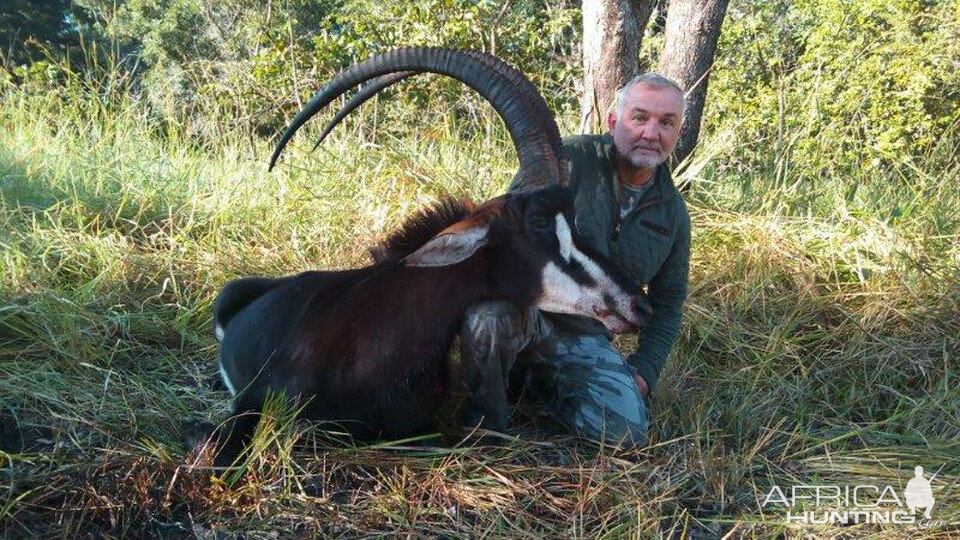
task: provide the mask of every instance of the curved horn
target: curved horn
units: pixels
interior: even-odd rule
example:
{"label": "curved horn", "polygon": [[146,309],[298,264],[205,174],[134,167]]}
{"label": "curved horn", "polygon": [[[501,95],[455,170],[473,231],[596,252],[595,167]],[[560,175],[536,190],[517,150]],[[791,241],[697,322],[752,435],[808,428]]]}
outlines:
{"label": "curved horn", "polygon": [[[551,112],[535,86],[518,70],[503,60],[478,51],[463,51],[467,54],[479,60],[509,80],[523,93],[528,105],[532,108],[537,119],[541,119],[541,125],[552,148],[559,165],[560,183],[566,186],[569,182],[569,174],[566,157],[563,151],[560,134]],[[312,149],[313,152],[337,125],[351,112],[382,90],[411,76],[422,73],[418,71],[401,71],[377,77],[365,85],[342,107],[328,124]]]}
{"label": "curved horn", "polygon": [[355,94],[350,99],[336,114],[334,118],[329,122],[322,133],[318,138],[311,151],[315,151],[332,130],[351,112],[382,90],[413,75],[420,73],[416,71],[400,71],[378,77],[366,84]]}
{"label": "curved horn", "polygon": [[560,166],[560,184],[568,185],[569,175],[566,156],[563,150],[562,141],[558,127],[550,110],[536,86],[521,72],[512,65],[494,56],[479,52],[470,51],[483,61],[488,62],[495,71],[510,80],[526,98],[535,115],[539,119],[548,141]]}
{"label": "curved horn", "polygon": [[[520,162],[518,176],[522,178],[522,185],[532,187],[560,183],[560,166],[553,147],[559,147],[559,132],[551,115],[539,119],[534,109],[548,110],[541,96],[537,92],[535,102],[542,103],[542,107],[530,105],[531,95],[519,90],[517,85],[503,74],[491,69],[487,63],[478,59],[481,54],[440,48],[413,47],[396,50],[372,57],[353,66],[336,77],[317,93],[297,115],[279,140],[270,161],[271,170],[288,141],[303,124],[337,97],[356,85],[372,78],[401,71],[422,71],[443,74],[457,79],[479,92],[494,108],[504,121],[513,140]],[[554,145],[547,133],[555,134],[557,139]]]}

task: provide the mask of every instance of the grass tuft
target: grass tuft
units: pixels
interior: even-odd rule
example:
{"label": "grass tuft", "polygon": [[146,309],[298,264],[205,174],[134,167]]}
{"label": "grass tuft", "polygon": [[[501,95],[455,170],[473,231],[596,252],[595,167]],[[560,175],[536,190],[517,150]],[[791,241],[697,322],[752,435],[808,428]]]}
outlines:
{"label": "grass tuft", "polygon": [[[814,186],[786,182],[772,170],[736,175],[720,166],[729,140],[718,134],[677,179],[693,186],[687,195],[695,230],[690,292],[682,334],[654,396],[652,443],[642,451],[601,448],[568,437],[532,406],[521,404],[513,418],[517,437],[486,447],[470,436],[442,446],[425,439],[364,445],[331,442],[331,429],[294,422],[292,404],[272,401],[250,457],[233,473],[221,478],[209,467],[209,456],[187,455],[178,434],[179,419],[191,415],[218,422],[227,411],[227,393],[218,387],[210,304],[228,279],[253,274],[284,275],[310,268],[340,268],[366,263],[366,249],[411,213],[444,192],[484,199],[503,191],[516,167],[508,138],[501,128],[463,140],[450,125],[379,138],[350,122],[311,155],[309,127],[272,174],[265,171],[268,144],[250,136],[225,136],[216,148],[198,144],[178,126],[159,125],[130,93],[102,97],[78,84],[43,97],[6,89],[0,112],[0,531],[11,537],[94,536],[274,536],[431,535],[449,537],[731,537],[818,536],[949,537],[960,523],[960,395],[956,366],[960,348],[960,195],[955,126],[923,164],[908,163],[883,178],[825,178]],[[888,483],[901,489],[918,463],[933,473],[937,523],[922,529],[898,525],[788,526],[780,507],[760,506],[771,485]]]}

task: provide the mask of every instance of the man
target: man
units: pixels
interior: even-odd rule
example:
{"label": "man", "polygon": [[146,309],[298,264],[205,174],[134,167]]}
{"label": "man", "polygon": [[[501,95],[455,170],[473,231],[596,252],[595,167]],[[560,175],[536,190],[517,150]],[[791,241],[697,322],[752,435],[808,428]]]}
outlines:
{"label": "man", "polygon": [[918,508],[924,509],[924,516],[927,520],[932,519],[932,509],[935,504],[935,499],[933,495],[931,483],[923,475],[923,467],[919,465],[915,467],[915,477],[909,480],[904,491],[906,503],[912,514],[915,514]]}
{"label": "man", "polygon": [[464,422],[503,432],[507,426],[509,412],[506,391],[514,361],[527,378],[526,392],[547,406],[556,418],[575,433],[590,439],[635,446],[646,445],[649,417],[645,399],[654,388],[681,324],[681,309],[686,296],[690,245],[690,222],[688,213],[664,163],[679,139],[684,107],[683,91],[673,82],[652,72],[632,79],[617,94],[616,111],[608,116],[609,132],[603,135],[579,135],[564,139],[564,150],[570,162],[577,233],[639,283],[648,284],[648,296],[653,312],[648,326],[641,331],[636,351],[625,359],[614,349],[607,331],[599,322],[581,317],[541,312],[533,308],[524,314],[512,303],[488,302],[473,307],[466,316],[461,334],[461,355],[469,393]]}

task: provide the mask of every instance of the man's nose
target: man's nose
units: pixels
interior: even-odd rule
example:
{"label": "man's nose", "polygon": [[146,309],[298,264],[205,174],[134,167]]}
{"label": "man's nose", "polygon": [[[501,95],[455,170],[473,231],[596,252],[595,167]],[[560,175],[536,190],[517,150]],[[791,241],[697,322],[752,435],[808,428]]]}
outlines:
{"label": "man's nose", "polygon": [[652,121],[648,121],[641,126],[640,133],[641,138],[648,140],[658,140],[658,135],[656,127],[656,123]]}

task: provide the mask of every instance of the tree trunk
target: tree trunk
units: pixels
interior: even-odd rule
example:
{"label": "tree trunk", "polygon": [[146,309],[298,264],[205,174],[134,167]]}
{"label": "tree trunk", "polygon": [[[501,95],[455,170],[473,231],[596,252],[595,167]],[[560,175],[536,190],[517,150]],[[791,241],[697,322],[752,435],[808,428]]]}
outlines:
{"label": "tree trunk", "polygon": [[729,0],[670,0],[665,33],[665,42],[660,55],[659,72],[677,82],[687,91],[687,104],[682,132],[674,154],[677,163],[683,161],[695,147],[699,136],[701,119],[705,102],[709,71],[713,63],[718,39]]}
{"label": "tree trunk", "polygon": [[644,29],[650,16],[655,0],[583,0],[582,6],[583,20],[583,52],[584,84],[581,102],[581,132],[588,133],[604,130],[606,116],[617,90],[634,76],[638,68],[639,49]]}

